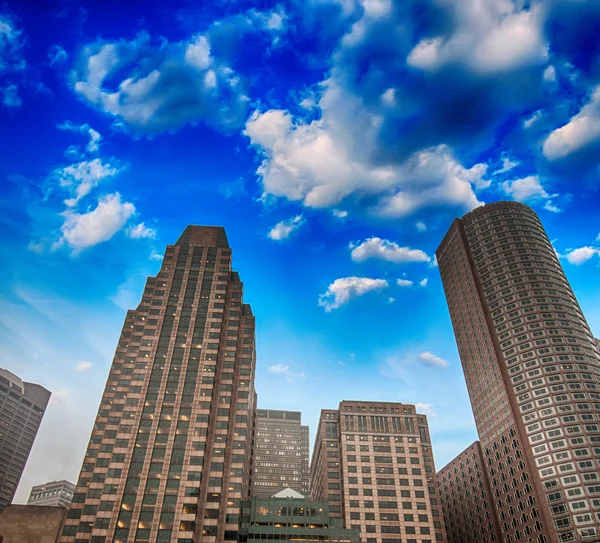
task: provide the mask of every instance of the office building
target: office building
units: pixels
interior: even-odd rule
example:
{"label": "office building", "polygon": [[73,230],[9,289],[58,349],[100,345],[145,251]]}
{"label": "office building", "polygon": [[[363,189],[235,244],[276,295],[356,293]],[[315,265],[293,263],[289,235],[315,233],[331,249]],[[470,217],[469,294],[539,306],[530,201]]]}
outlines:
{"label": "office building", "polygon": [[27,505],[51,506],[68,506],[71,502],[76,485],[65,480],[50,482],[32,487]]}
{"label": "office building", "polygon": [[237,272],[231,269],[231,251],[223,228],[188,226],[174,246],[168,246],[158,275],[148,278],[139,306],[127,314],[61,539],[62,543],[85,541],[90,543],[173,542],[183,543],[237,541],[241,501],[250,497],[250,464],[254,414],[255,320],[249,305],[243,303],[243,285]]}
{"label": "office building", "polygon": [[358,530],[363,543],[429,543],[446,540],[441,506],[438,495],[435,466],[426,416],[417,414],[413,404],[343,401],[337,410],[322,410],[316,437],[310,470],[311,500],[328,500],[330,517],[343,519],[345,527]]}
{"label": "office building", "polygon": [[490,488],[484,465],[484,460],[479,441],[476,441],[440,470],[437,475],[448,543],[481,543],[502,542],[502,538],[499,530]]}
{"label": "office building", "polygon": [[0,509],[11,503],[15,493],[51,395],[49,391],[37,384],[25,382],[7,370],[0,368]]}
{"label": "office building", "polygon": [[597,341],[592,335],[555,252],[538,217],[528,206],[515,202],[498,202],[477,208],[452,224],[436,254],[482,448],[484,461],[503,539],[507,543],[516,542],[598,541],[600,537],[600,358]]}
{"label": "office building", "polygon": [[360,543],[359,531],[344,528],[342,518],[331,518],[328,513],[328,501],[311,501],[292,489],[285,489],[272,497],[253,496],[251,500],[243,503],[240,531],[240,543],[260,543],[266,540],[274,540],[283,543],[291,543],[296,541],[315,542],[348,543]]}
{"label": "office building", "polygon": [[286,488],[291,488],[304,495],[308,495],[309,449],[309,428],[301,424],[301,412],[261,409],[257,409],[253,457],[252,495],[268,497]]}

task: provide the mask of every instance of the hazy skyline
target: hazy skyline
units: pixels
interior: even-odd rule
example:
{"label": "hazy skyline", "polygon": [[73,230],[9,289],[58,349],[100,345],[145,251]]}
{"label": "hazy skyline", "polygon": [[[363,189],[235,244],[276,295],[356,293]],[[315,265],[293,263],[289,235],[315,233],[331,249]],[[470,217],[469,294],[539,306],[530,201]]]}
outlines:
{"label": "hazy skyline", "polygon": [[196,3],[189,1],[129,5],[55,0],[40,6],[11,0],[0,7],[0,366],[53,392],[15,501],[25,503],[31,486],[55,479],[76,479],[127,308],[137,306],[146,277],[157,273],[165,245],[174,243],[187,224],[224,226],[257,324],[258,407],[300,411],[313,437],[321,408],[335,408],[342,399],[416,403],[428,417],[438,469],[477,438],[434,253],[452,220],[484,202],[516,198],[538,212],[595,336],[600,336],[600,240],[598,162],[600,151],[600,46],[594,36],[600,13],[594,1],[543,0],[527,6],[512,2],[344,0]]}

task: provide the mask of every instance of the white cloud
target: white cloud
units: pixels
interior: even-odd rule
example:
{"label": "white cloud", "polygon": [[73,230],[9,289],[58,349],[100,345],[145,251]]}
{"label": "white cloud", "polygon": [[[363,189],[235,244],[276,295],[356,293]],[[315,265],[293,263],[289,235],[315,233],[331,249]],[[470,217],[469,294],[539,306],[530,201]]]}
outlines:
{"label": "white cloud", "polygon": [[429,262],[431,259],[426,253],[418,249],[411,249],[407,247],[402,247],[394,242],[376,237],[371,237],[358,244],[350,244],[352,261],[361,262],[370,258],[374,258],[396,263],[415,262]]}
{"label": "white cloud", "polygon": [[539,178],[537,175],[531,175],[524,178],[509,180],[503,182],[501,186],[504,192],[509,196],[518,201],[545,200],[544,209],[557,213],[561,210],[553,203],[552,198],[556,198],[559,194],[554,194],[550,195],[543,187]]}
{"label": "white cloud", "polygon": [[297,216],[281,221],[274,226],[268,233],[268,237],[272,240],[277,241],[281,241],[286,239],[295,231],[302,226],[305,222],[302,215],[297,215]]}
{"label": "white cloud", "polygon": [[419,283],[419,285],[423,287],[427,286],[428,282],[428,278],[423,278]]}
{"label": "white cloud", "polygon": [[422,221],[418,221],[415,225],[417,229],[419,232],[423,232],[427,231],[427,225]]}
{"label": "white cloud", "polygon": [[549,65],[545,70],[543,76],[544,80],[550,82],[555,82],[556,80],[556,71],[554,67],[555,66]]}
{"label": "white cloud", "polygon": [[348,216],[348,212],[344,210],[333,209],[332,212],[333,216],[338,219],[343,219],[347,217]]}
{"label": "white cloud", "polygon": [[580,265],[586,262],[595,256],[600,257],[600,248],[593,247],[589,246],[573,249],[566,253],[565,257],[571,264],[576,265]]}
{"label": "white cloud", "polygon": [[397,300],[393,297],[389,297],[388,302],[389,304],[390,302],[390,304],[395,302]]}
{"label": "white cloud", "polygon": [[138,224],[129,228],[126,234],[133,239],[154,239],[157,237],[157,233],[155,229],[148,227],[146,227],[144,221]]}
{"label": "white cloud", "polygon": [[163,256],[164,255],[159,254],[156,250],[153,249],[150,254],[149,259],[152,260],[162,260]]}
{"label": "white cloud", "polygon": [[542,112],[538,110],[529,117],[524,120],[523,123],[523,128],[528,129],[532,126],[539,120],[542,118]]}
{"label": "white cloud", "polygon": [[433,404],[422,403],[420,402],[414,405],[418,413],[433,417],[437,417],[438,416],[436,412],[435,412],[433,408]]}
{"label": "white cloud", "polygon": [[86,149],[89,153],[95,153],[99,151],[99,145],[102,138],[101,134],[94,130],[90,125],[86,123],[79,125],[75,124],[70,121],[66,121],[57,126],[58,129],[81,133],[88,136],[89,140]]}
{"label": "white cloud", "polygon": [[80,361],[75,367],[75,371],[81,372],[89,370],[93,365],[93,363],[88,361]]}
{"label": "white cloud", "polygon": [[347,277],[345,278],[339,278],[329,285],[327,291],[319,296],[318,305],[325,308],[326,313],[336,309],[347,303],[354,297],[361,296],[370,291],[385,289],[388,285],[387,280],[358,277]]}
{"label": "white cloud", "polygon": [[22,101],[17,86],[13,84],[10,84],[2,89],[2,104],[6,107],[10,109],[21,107]]}
{"label": "white cloud", "polygon": [[72,198],[65,200],[65,204],[69,207],[73,207],[95,187],[104,179],[110,177],[117,175],[122,169],[114,164],[108,163],[104,163],[101,158],[96,158],[90,161],[84,160],[78,163],[56,169],[50,174],[50,178],[57,179],[60,183],[60,185],[71,190],[73,194]]}
{"label": "white cloud", "polygon": [[444,368],[448,367],[449,363],[445,360],[427,351],[420,354],[419,353],[418,360],[425,364]]}
{"label": "white cloud", "polygon": [[409,287],[414,285],[413,281],[405,279],[399,278],[398,280],[397,278],[396,284],[401,287]]}
{"label": "white cloud", "polygon": [[507,172],[511,170],[515,167],[519,165],[519,162],[510,160],[511,159],[507,156],[503,156],[502,159],[502,164],[503,164],[501,168],[493,172],[493,175],[500,174]]}
{"label": "white cloud", "polygon": [[[377,152],[377,135],[383,118],[370,115],[351,97],[328,81],[328,86],[319,103],[322,114],[320,119],[306,122],[293,118],[291,114],[283,110],[255,111],[247,122],[244,133],[263,156],[263,161],[257,171],[262,180],[264,194],[302,202],[305,206],[315,208],[333,207],[349,196],[373,195],[377,196],[370,212],[383,216],[402,217],[429,206],[457,206],[463,209],[472,209],[480,204],[473,190],[474,186],[482,181],[487,166],[479,164],[467,169],[458,164],[446,146],[439,146],[417,152],[401,163],[373,164],[370,157]],[[354,140],[352,135],[359,133],[362,138]]]}
{"label": "white cloud", "polygon": [[589,146],[600,142],[600,84],[591,92],[589,101],[581,109],[566,125],[556,129],[548,136],[543,145],[543,152],[546,157],[551,160],[556,160],[564,158],[572,154],[582,150]]}
{"label": "white cloud", "polygon": [[437,71],[449,65],[460,63],[469,67],[472,71],[485,76],[490,76],[525,67],[542,65],[546,61],[548,49],[540,20],[540,10],[536,8],[520,11],[510,3],[500,1],[496,6],[491,3],[458,2],[454,5],[457,27],[450,39],[434,38],[427,38],[418,43],[407,57],[407,62],[410,66],[427,71]]}
{"label": "white cloud", "polygon": [[65,62],[68,58],[68,54],[62,46],[58,45],[53,45],[48,52],[49,65],[51,66]]}
{"label": "white cloud", "polygon": [[86,213],[80,214],[68,209],[63,214],[65,220],[61,228],[61,239],[53,246],[56,248],[66,243],[76,252],[108,240],[124,227],[130,217],[135,214],[135,208],[133,204],[128,202],[121,202],[120,193],[113,193],[99,199],[96,207]]}

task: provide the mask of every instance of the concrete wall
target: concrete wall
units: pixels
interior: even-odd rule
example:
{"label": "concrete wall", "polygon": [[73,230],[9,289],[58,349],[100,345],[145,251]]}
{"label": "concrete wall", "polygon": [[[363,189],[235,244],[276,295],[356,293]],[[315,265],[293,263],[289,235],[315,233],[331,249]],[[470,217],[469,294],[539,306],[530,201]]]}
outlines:
{"label": "concrete wall", "polygon": [[9,505],[0,512],[0,543],[56,543],[61,532],[63,523],[67,513],[67,508],[61,507],[22,505]]}

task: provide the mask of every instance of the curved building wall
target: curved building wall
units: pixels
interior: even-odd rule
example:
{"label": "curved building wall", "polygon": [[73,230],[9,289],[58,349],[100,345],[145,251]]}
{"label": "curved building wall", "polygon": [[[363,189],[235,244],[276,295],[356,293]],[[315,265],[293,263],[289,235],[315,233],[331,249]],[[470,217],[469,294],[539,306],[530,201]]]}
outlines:
{"label": "curved building wall", "polygon": [[485,458],[501,529],[506,541],[597,541],[600,533],[600,357],[597,343],[592,335],[553,248],[536,214],[528,206],[515,202],[499,202],[478,208],[454,223],[437,252],[442,278]]}

